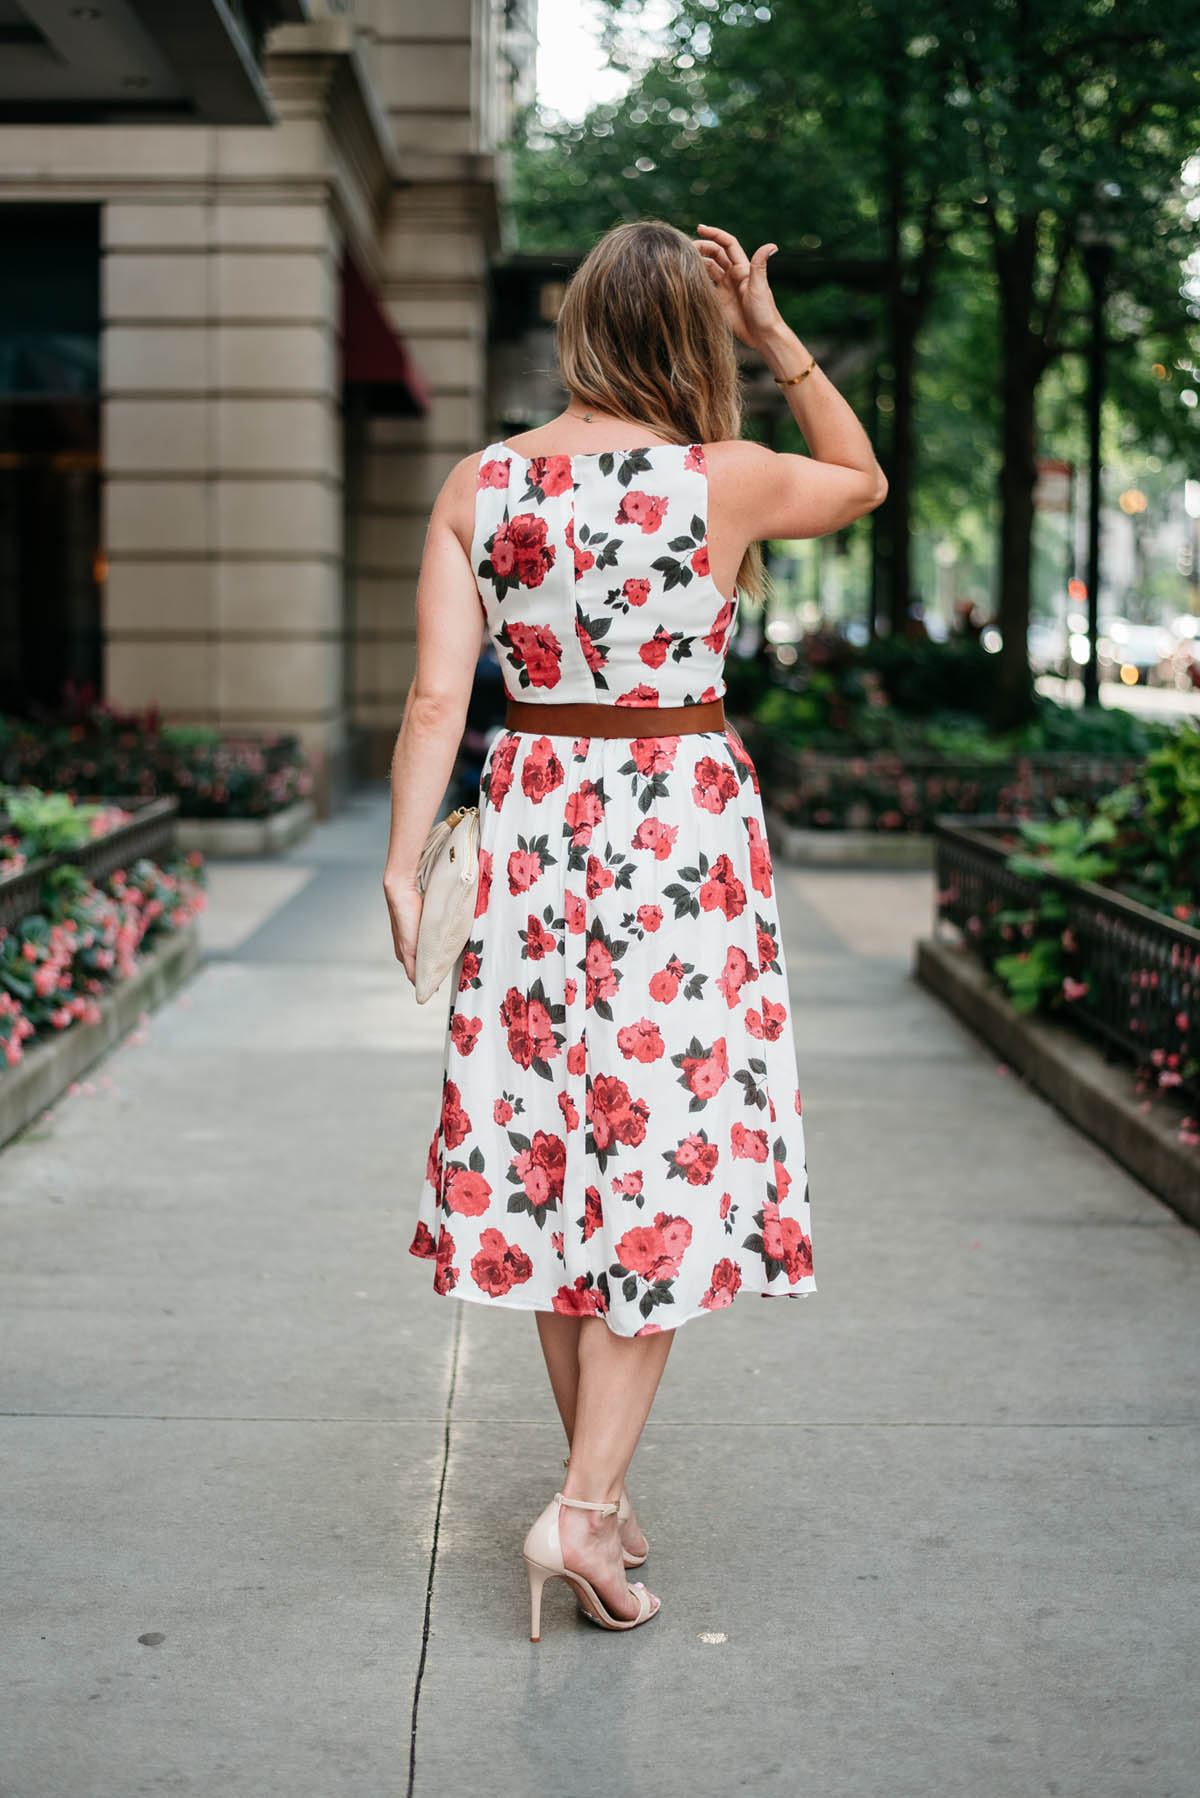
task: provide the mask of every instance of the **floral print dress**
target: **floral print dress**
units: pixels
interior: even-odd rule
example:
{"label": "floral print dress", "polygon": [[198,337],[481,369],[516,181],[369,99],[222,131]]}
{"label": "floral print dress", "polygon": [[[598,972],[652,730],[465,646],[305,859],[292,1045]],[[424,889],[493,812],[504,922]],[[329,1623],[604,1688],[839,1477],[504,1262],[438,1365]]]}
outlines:
{"label": "floral print dress", "polygon": [[[798,1295],[815,1291],[803,1130],[784,955],[757,773],[736,732],[726,730],[619,738],[502,730],[488,747],[480,791],[480,882],[473,930],[453,977],[440,1106],[427,1157],[412,1253],[430,1259],[437,1293],[513,1308],[602,1317],[621,1336],[651,1333],[727,1307],[741,1294]],[[707,556],[707,468],[701,443],[527,458],[498,442],[485,449],[478,471],[473,566],[509,694],[530,702],[580,700],[632,707],[687,704],[719,697],[738,604],[715,588]]]}

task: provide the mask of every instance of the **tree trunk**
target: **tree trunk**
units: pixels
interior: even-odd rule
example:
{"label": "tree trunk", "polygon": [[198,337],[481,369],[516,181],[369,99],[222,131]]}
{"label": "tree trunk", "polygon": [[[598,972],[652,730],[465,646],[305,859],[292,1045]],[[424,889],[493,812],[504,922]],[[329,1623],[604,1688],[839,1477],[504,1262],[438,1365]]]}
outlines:
{"label": "tree trunk", "polygon": [[914,468],[913,443],[914,374],[918,317],[917,310],[894,293],[892,311],[893,414],[888,474],[889,490],[881,512],[885,513],[885,551],[887,558],[887,613],[892,636],[902,636],[907,628],[911,584],[910,519]]}
{"label": "tree trunk", "polygon": [[1029,665],[1027,637],[1030,615],[1036,457],[1036,394],[1044,364],[1041,344],[1031,330],[1036,249],[1035,220],[1022,220],[1015,235],[998,255],[1003,325],[1003,392],[1002,463],[1000,473],[1000,555],[997,621],[1002,637],[992,721],[1000,730],[1018,725],[1032,715],[1033,687]]}

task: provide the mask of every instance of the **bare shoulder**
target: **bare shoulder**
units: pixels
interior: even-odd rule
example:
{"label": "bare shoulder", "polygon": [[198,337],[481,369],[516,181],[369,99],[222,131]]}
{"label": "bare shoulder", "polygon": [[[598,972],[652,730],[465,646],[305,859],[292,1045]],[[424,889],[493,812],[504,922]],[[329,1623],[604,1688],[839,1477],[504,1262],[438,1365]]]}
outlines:
{"label": "bare shoulder", "polygon": [[443,526],[449,528],[470,555],[475,521],[475,499],[478,488],[483,451],[475,451],[458,459],[446,473],[432,509],[431,527]]}
{"label": "bare shoulder", "polygon": [[880,505],[888,487],[878,467],[872,472],[819,460],[809,455],[775,451],[746,438],[704,445],[715,505],[728,517],[735,518],[743,525],[748,541],[816,537],[842,528]]}

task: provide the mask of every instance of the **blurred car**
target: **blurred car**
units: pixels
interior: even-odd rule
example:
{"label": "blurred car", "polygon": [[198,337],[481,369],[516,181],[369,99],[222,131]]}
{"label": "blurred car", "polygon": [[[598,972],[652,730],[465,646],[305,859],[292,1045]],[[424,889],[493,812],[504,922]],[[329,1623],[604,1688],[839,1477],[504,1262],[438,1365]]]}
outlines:
{"label": "blurred car", "polygon": [[1115,617],[1103,626],[1097,645],[1100,679],[1128,685],[1164,685],[1173,679],[1170,662],[1176,641],[1172,632],[1160,625],[1136,624]]}
{"label": "blurred car", "polygon": [[1027,647],[1029,664],[1035,674],[1048,674],[1065,677],[1067,673],[1068,649],[1067,631],[1063,625],[1036,621],[1029,625],[1027,633]]}

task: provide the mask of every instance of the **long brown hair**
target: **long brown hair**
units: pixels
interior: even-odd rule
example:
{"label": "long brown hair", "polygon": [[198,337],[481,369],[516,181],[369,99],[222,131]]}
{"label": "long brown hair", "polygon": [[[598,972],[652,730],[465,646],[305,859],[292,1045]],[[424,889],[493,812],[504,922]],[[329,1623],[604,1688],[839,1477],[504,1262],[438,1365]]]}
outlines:
{"label": "long brown hair", "polygon": [[[681,443],[722,441],[741,437],[744,411],[742,380],[732,334],[723,317],[713,283],[698,248],[680,229],[659,218],[647,218],[614,225],[591,247],[568,280],[556,324],[558,366],[563,387],[579,402],[647,426],[668,440]],[[737,574],[738,593],[762,598],[767,586],[761,548],[754,542],[746,550]]]}

